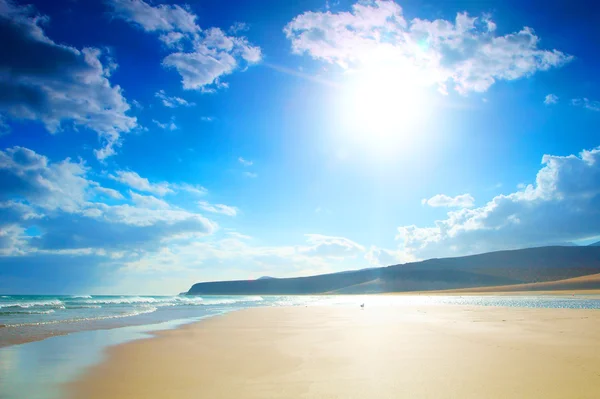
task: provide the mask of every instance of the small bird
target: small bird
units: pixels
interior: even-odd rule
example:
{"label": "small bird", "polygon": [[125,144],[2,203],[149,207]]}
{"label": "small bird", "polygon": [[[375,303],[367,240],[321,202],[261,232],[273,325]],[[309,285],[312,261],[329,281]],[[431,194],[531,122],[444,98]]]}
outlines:
{"label": "small bird", "polygon": [[363,308],[364,310],[365,305],[363,302],[360,306],[362,310]]}

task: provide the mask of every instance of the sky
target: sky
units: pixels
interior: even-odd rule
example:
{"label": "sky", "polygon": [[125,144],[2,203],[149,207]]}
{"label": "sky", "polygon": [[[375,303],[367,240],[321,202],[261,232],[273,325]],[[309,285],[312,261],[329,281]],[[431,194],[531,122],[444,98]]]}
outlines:
{"label": "sky", "polygon": [[572,243],[583,245],[600,239],[600,83],[596,75],[600,69],[600,5],[579,1],[338,1],[330,0],[217,2],[204,0],[58,0],[54,1],[0,0],[0,255],[0,293],[175,294],[200,281],[299,276],[404,263],[436,257],[459,256],[497,250]]}

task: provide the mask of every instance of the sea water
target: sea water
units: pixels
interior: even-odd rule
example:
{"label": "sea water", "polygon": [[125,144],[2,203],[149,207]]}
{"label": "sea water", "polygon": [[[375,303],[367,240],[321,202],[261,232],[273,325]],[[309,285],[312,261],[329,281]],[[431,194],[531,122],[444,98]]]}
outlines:
{"label": "sea water", "polygon": [[61,385],[75,379],[88,367],[100,361],[106,347],[150,336],[150,332],[173,328],[183,324],[241,309],[263,306],[344,306],[365,303],[369,306],[388,306],[433,305],[437,304],[550,308],[600,309],[600,296],[438,296],[416,295],[346,296],[125,296],[85,296],[0,296],[0,355],[0,399],[58,399],[62,397],[60,390]]}

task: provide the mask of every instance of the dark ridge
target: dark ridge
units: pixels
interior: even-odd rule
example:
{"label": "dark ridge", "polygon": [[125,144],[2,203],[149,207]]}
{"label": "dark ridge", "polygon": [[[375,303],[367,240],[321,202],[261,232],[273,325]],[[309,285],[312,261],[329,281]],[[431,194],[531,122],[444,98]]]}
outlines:
{"label": "dark ridge", "polygon": [[600,273],[600,246],[571,247],[553,246],[494,252],[461,257],[436,259],[379,268],[375,268],[306,277],[229,281],[195,283],[188,291],[188,295],[240,295],[269,294],[278,295],[339,293],[354,294],[438,290],[521,284],[554,281]]}

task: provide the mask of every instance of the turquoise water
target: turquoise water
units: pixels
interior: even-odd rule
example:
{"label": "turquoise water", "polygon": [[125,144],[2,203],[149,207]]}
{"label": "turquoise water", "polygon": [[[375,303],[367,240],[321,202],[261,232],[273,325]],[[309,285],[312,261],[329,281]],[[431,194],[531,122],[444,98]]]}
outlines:
{"label": "turquoise water", "polygon": [[134,325],[148,325],[173,320],[207,316],[252,305],[264,301],[261,296],[213,297],[154,296],[12,296],[0,296],[0,347],[22,342],[42,339],[51,336],[86,330],[104,329]]}
{"label": "turquoise water", "polygon": [[[88,367],[101,360],[105,349],[110,346],[150,336],[150,332],[174,328],[180,325],[240,309],[262,306],[357,306],[361,303],[370,306],[453,305],[504,306],[517,307],[546,308],[600,309],[600,296],[436,296],[417,295],[411,296],[245,296],[178,297],[102,296],[81,297],[63,296],[5,296],[0,299],[0,323],[6,326],[0,329],[0,353],[0,399],[61,399],[60,385],[73,380]],[[15,345],[10,344],[24,338],[38,341]]]}

